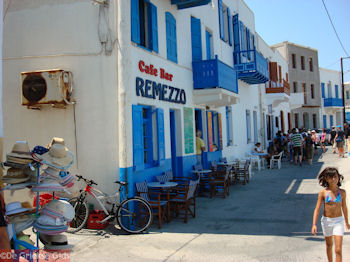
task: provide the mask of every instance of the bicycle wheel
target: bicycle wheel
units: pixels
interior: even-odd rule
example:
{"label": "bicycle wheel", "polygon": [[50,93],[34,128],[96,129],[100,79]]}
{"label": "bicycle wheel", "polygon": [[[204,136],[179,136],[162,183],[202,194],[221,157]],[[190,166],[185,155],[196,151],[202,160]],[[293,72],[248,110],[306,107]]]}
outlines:
{"label": "bicycle wheel", "polygon": [[138,198],[130,198],[122,202],[118,208],[117,213],[117,221],[120,227],[125,231],[129,233],[134,234],[140,233],[148,229],[152,222],[152,216],[153,218],[152,210],[149,204],[145,200]]}
{"label": "bicycle wheel", "polygon": [[69,227],[67,231],[69,233],[74,233],[79,231],[84,227],[87,222],[89,214],[89,211],[88,206],[86,202],[78,199],[79,198],[74,198],[67,201],[74,207],[75,212],[75,216],[71,222],[70,221]]}

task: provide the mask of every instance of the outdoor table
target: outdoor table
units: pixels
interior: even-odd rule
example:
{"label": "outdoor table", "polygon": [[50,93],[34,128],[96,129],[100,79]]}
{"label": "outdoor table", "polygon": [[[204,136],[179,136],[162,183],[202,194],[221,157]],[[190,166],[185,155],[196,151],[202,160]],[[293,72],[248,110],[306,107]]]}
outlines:
{"label": "outdoor table", "polygon": [[167,214],[168,220],[169,223],[171,219],[170,216],[170,196],[169,192],[171,188],[175,187],[179,184],[175,182],[148,182],[147,185],[148,187],[153,188],[158,188],[167,192],[167,199],[168,203],[167,206],[167,210],[168,216]]}

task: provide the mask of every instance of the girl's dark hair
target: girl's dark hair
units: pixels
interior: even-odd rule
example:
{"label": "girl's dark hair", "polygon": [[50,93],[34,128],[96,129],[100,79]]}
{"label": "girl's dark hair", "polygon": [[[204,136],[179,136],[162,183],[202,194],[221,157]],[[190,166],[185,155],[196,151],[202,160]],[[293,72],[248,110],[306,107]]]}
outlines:
{"label": "girl's dark hair", "polygon": [[339,172],[337,168],[333,167],[326,167],[318,176],[319,183],[322,187],[326,188],[330,186],[329,185],[327,181],[326,182],[327,177],[332,177],[336,175],[338,175],[339,179],[337,186],[340,187],[342,182],[344,178],[343,175],[339,174]]}

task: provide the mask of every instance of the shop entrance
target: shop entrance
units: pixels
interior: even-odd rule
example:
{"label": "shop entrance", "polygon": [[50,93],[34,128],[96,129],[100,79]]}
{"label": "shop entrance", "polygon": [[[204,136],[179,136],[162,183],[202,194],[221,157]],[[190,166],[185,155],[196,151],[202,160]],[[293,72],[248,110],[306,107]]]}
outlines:
{"label": "shop entrance", "polygon": [[177,163],[176,144],[176,123],[175,112],[174,110],[170,110],[170,130],[171,148],[171,162],[173,174],[176,178],[178,172],[177,167]]}

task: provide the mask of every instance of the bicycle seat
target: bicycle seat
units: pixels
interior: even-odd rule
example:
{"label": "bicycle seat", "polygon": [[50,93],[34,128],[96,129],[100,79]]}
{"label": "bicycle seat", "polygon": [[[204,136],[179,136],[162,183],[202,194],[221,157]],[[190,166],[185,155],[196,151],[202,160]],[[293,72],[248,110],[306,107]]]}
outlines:
{"label": "bicycle seat", "polygon": [[116,183],[120,185],[124,186],[128,184],[127,182],[120,181],[116,181],[113,183]]}

